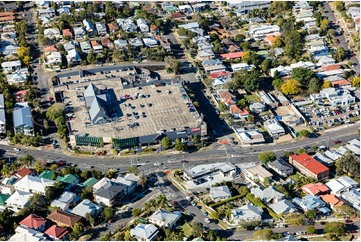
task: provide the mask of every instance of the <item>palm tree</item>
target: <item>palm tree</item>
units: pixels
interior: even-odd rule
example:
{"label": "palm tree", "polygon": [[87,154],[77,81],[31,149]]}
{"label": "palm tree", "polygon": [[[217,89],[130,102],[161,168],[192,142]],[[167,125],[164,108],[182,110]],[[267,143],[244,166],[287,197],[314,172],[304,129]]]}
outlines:
{"label": "palm tree", "polygon": [[1,174],[7,177],[11,175],[12,173],[12,172],[9,165],[4,165],[1,171]]}
{"label": "palm tree", "polygon": [[142,175],[139,177],[138,184],[142,186],[143,189],[143,191],[147,182],[147,177],[143,175]]}

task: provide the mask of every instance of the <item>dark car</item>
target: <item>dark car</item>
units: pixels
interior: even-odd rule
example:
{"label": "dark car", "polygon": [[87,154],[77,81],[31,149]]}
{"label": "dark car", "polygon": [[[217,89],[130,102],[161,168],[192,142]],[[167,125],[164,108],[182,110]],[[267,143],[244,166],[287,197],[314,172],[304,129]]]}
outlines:
{"label": "dark car", "polygon": [[332,143],[337,144],[341,143],[341,141],[340,140],[336,140]]}

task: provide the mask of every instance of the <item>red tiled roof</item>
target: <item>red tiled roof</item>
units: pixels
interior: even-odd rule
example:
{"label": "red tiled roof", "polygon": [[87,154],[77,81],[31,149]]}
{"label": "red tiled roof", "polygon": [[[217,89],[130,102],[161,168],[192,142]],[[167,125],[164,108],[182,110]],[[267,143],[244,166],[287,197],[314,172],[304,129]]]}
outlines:
{"label": "red tiled roof", "polygon": [[231,105],[230,108],[230,112],[234,114],[246,115],[250,113],[246,110],[243,110],[236,105]]}
{"label": "red tiled roof", "polygon": [[271,43],[273,43],[275,39],[275,36],[273,35],[268,35],[264,38],[267,40]]}
{"label": "red tiled roof", "polygon": [[328,194],[326,195],[321,195],[320,198],[325,202],[330,204],[334,207],[340,206],[345,204],[344,203],[340,198],[339,199],[336,195],[332,194]]}
{"label": "red tiled roof", "polygon": [[186,16],[186,15],[179,12],[174,12],[176,13],[172,13],[171,16],[171,17],[175,19],[178,18],[185,18]]}
{"label": "red tiled roof", "polygon": [[341,80],[339,80],[332,82],[331,83],[332,86],[346,86],[351,85],[351,82],[347,80],[343,79]]}
{"label": "red tiled roof", "polygon": [[150,29],[154,31],[159,30],[159,27],[153,24],[150,26]]}
{"label": "red tiled roof", "polygon": [[12,16],[15,14],[12,12],[8,11],[6,12],[0,12],[0,17],[8,16]]}
{"label": "red tiled roof", "polygon": [[53,46],[44,47],[44,52],[53,52],[57,51],[57,47],[56,49],[55,45],[51,45]]}
{"label": "red tiled roof", "polygon": [[94,46],[100,46],[100,45],[96,40],[92,40],[94,41],[91,41],[91,45]]}
{"label": "red tiled roof", "polygon": [[41,227],[42,225],[46,223],[46,220],[43,218],[34,214],[31,214],[28,216],[20,222],[20,225],[22,225],[32,229],[37,229]]}
{"label": "red tiled roof", "polygon": [[72,37],[73,35],[71,31],[69,30],[71,29],[63,29],[62,32],[64,36],[68,36]]}
{"label": "red tiled roof", "polygon": [[332,64],[330,65],[322,66],[322,70],[325,71],[329,71],[336,70],[340,69],[340,65],[338,64]]}
{"label": "red tiled roof", "polygon": [[228,49],[229,52],[236,51],[238,51],[240,48],[238,46],[234,45],[230,45]]}
{"label": "red tiled roof", "polygon": [[21,90],[19,91],[18,91],[14,93],[16,97],[17,96],[23,96],[27,95],[28,91],[26,90]]}
{"label": "red tiled roof", "polygon": [[56,225],[51,226],[48,230],[47,229],[44,233],[54,238],[61,239],[70,232],[65,228],[60,227]]}
{"label": "red tiled roof", "polygon": [[291,155],[290,157],[295,161],[311,172],[315,174],[318,174],[322,172],[328,171],[329,169],[325,166],[319,162],[309,155],[305,153],[304,154],[296,155]]}
{"label": "red tiled roof", "polygon": [[231,74],[231,73],[227,71],[220,71],[216,72],[210,73],[210,77],[213,79],[217,79],[215,78],[230,76]]}
{"label": "red tiled roof", "polygon": [[229,59],[240,58],[243,56],[244,52],[235,52],[231,53],[221,54],[221,57],[225,59]]}
{"label": "red tiled roof", "polygon": [[302,190],[306,193],[310,194],[314,196],[318,194],[323,193],[329,192],[329,188],[325,185],[321,183],[316,183],[318,184],[309,184],[302,186]]}
{"label": "red tiled roof", "polygon": [[118,23],[113,22],[111,23],[109,23],[108,26],[109,30],[112,31],[118,30],[119,28],[117,24]]}
{"label": "red tiled roof", "polygon": [[223,92],[219,92],[219,96],[224,100],[232,99],[236,97],[228,91],[221,91]]}
{"label": "red tiled roof", "polygon": [[5,17],[0,17],[0,21],[6,21],[13,20],[16,18],[13,16],[7,16]]}
{"label": "red tiled roof", "polygon": [[16,176],[20,177],[21,178],[26,177],[24,176],[29,175],[31,174],[31,170],[25,167],[24,167],[20,169],[16,172]]}

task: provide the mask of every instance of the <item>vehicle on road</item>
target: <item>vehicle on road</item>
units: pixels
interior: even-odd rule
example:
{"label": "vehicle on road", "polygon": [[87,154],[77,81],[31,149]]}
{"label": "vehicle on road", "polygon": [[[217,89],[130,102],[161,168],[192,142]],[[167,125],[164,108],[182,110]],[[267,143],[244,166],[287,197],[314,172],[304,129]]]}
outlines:
{"label": "vehicle on road", "polygon": [[337,140],[336,140],[332,143],[337,144],[338,144],[342,142],[343,141]]}
{"label": "vehicle on road", "polygon": [[160,166],[164,164],[160,162],[156,162],[155,161],[154,166]]}
{"label": "vehicle on road", "polygon": [[18,148],[13,148],[14,151],[19,152],[21,150]]}
{"label": "vehicle on road", "polygon": [[191,205],[194,206],[196,206],[196,203],[193,201],[191,201]]}
{"label": "vehicle on road", "polygon": [[210,219],[206,218],[203,220],[207,223],[210,223],[211,222]]}
{"label": "vehicle on road", "polygon": [[186,198],[189,202],[190,201],[193,199],[189,196],[186,196]]}
{"label": "vehicle on road", "polygon": [[87,165],[86,168],[91,169],[95,168],[94,167],[93,165]]}
{"label": "vehicle on road", "polygon": [[202,214],[206,216],[208,216],[208,213],[205,211],[201,210]]}

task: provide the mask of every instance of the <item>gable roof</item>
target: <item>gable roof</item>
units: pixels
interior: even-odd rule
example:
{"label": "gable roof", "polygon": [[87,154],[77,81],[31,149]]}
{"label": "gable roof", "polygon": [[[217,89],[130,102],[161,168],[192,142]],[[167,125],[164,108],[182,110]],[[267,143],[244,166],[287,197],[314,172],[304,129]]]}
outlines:
{"label": "gable roof", "polygon": [[135,237],[139,240],[143,240],[150,239],[155,236],[154,235],[154,234],[158,233],[158,228],[152,224],[138,224],[137,226],[130,231],[131,235]]}
{"label": "gable roof", "polygon": [[165,210],[161,209],[159,209],[159,210],[153,213],[149,218],[149,219],[159,221],[163,221],[166,226],[167,224],[167,226],[173,223],[182,217],[181,213],[177,211],[173,212],[169,212]]}
{"label": "gable roof", "polygon": [[55,183],[55,181],[43,178],[41,178],[34,176],[27,175],[24,177],[16,183],[15,184],[15,188],[19,188],[28,191],[44,193],[46,187],[51,186]]}
{"label": "gable roof", "polygon": [[221,58],[227,59],[242,58],[242,57],[244,54],[245,53],[241,51],[239,52],[235,52],[223,54],[219,55],[221,56]]}
{"label": "gable roof", "polygon": [[82,186],[87,187],[91,187],[99,181],[95,178],[93,177],[89,178],[82,184]]}
{"label": "gable roof", "polygon": [[245,109],[243,110],[236,105],[231,105],[230,108],[229,107],[231,113],[236,114],[244,115],[248,115],[250,113]]}
{"label": "gable roof", "polygon": [[72,37],[73,35],[71,31],[69,30],[71,29],[64,29],[63,28],[62,33],[64,36],[68,36]]}
{"label": "gable roof", "polygon": [[0,206],[4,206],[5,205],[7,200],[10,196],[11,195],[5,194],[0,194]]}
{"label": "gable roof", "polygon": [[321,67],[323,71],[329,71],[336,70],[340,69],[340,65],[338,64],[332,64],[330,65],[326,65]]}
{"label": "gable roof", "polygon": [[19,169],[15,174],[17,177],[22,178],[26,176],[26,175],[30,175],[32,172],[31,170],[25,167],[23,167]]}
{"label": "gable roof", "polygon": [[126,186],[121,184],[110,181],[108,181],[105,185],[99,188],[98,190],[94,192],[95,195],[101,197],[112,200],[115,197],[126,188]]}
{"label": "gable roof", "polygon": [[329,188],[325,185],[324,184],[319,182],[320,183],[312,184],[307,184],[303,186],[302,185],[302,190],[306,193],[313,195],[317,195],[317,194],[329,192]]}
{"label": "gable roof", "polygon": [[34,214],[31,214],[28,216],[19,223],[19,224],[27,227],[33,229],[37,229],[41,227],[42,225],[46,223],[46,220],[43,218]]}
{"label": "gable roof", "polygon": [[46,170],[42,172],[38,177],[40,178],[51,179],[54,174],[54,172],[50,170]]}
{"label": "gable roof", "polygon": [[75,224],[81,220],[81,217],[64,212],[60,210],[54,210],[51,214],[47,216],[47,220],[48,219],[58,224],[59,225],[64,225],[70,227],[74,226]]}
{"label": "gable roof", "polygon": [[84,200],[71,210],[71,213],[75,214],[84,218],[85,218],[87,213],[90,213],[94,218],[102,209],[102,207],[91,202],[87,199]]}
{"label": "gable roof", "polygon": [[270,208],[277,214],[281,214],[297,212],[297,210],[293,204],[289,201],[285,199],[283,199],[281,200],[269,205]]}
{"label": "gable roof", "polygon": [[228,187],[229,186],[217,186],[219,187],[214,187],[210,188],[209,193],[212,199],[214,199],[226,197],[231,197],[231,193]]}
{"label": "gable roof", "polygon": [[44,233],[48,235],[53,238],[59,239],[60,240],[66,235],[70,232],[65,228],[60,227],[56,225],[51,226],[48,230],[47,229]]}
{"label": "gable roof", "polygon": [[304,167],[310,171],[315,174],[318,174],[325,171],[330,170],[325,166],[323,165],[315,159],[306,153],[298,155],[295,154],[290,156],[291,158]]}
{"label": "gable roof", "polygon": [[243,206],[238,208],[232,209],[232,213],[234,218],[242,220],[250,220],[257,219],[261,220],[263,212],[263,210],[261,207],[255,206],[251,204],[247,204]]}
{"label": "gable roof", "polygon": [[284,195],[276,190],[273,186],[270,186],[265,189],[261,189],[260,187],[254,188],[251,189],[251,193],[262,200],[266,200],[266,202],[268,202],[274,199],[280,200],[281,199],[285,196]]}
{"label": "gable roof", "polygon": [[212,79],[223,77],[227,77],[231,76],[231,72],[225,71],[219,71],[217,72],[213,72],[209,74]]}
{"label": "gable roof", "polygon": [[17,108],[17,109],[13,111],[13,117],[14,127],[17,128],[23,126],[26,128],[33,128],[32,117],[31,111],[30,107],[26,106],[26,107]]}
{"label": "gable roof", "polygon": [[7,199],[6,203],[9,204],[14,204],[19,205],[23,207],[25,207],[28,203],[32,194],[27,192],[17,190]]}
{"label": "gable roof", "polygon": [[335,195],[333,194],[328,194],[324,195],[321,195],[320,197],[324,202],[329,204],[333,207],[341,206],[344,205],[344,202],[339,198]]}
{"label": "gable roof", "polygon": [[58,181],[70,184],[74,182],[78,179],[77,177],[71,174],[68,174],[64,176],[58,176],[56,180],[57,181]]}

